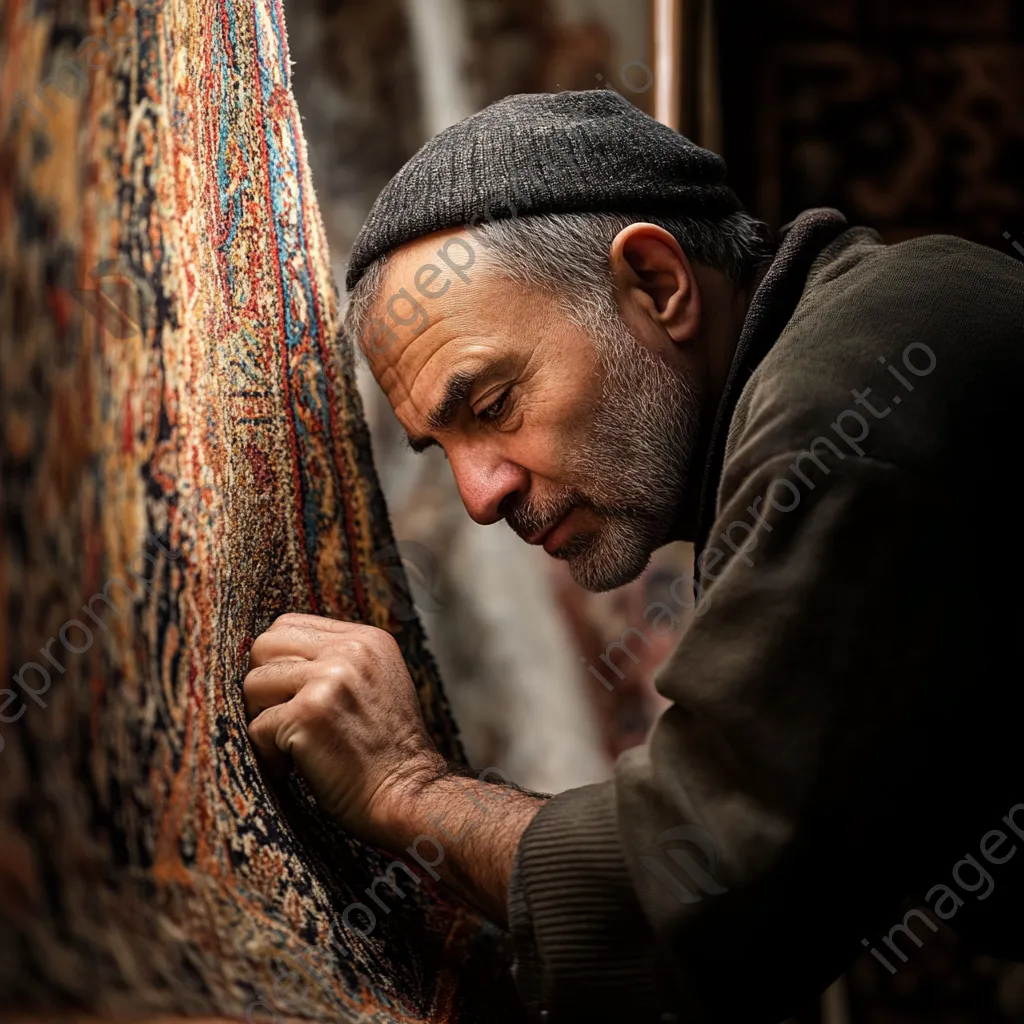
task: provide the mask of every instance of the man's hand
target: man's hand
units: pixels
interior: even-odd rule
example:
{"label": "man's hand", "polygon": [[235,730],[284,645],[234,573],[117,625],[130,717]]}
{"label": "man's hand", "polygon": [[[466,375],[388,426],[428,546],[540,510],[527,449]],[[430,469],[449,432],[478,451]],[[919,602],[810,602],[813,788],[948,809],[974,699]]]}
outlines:
{"label": "man's hand", "polygon": [[253,644],[244,690],[251,739],[265,766],[278,773],[294,764],[307,780],[322,810],[358,838],[402,856],[415,853],[418,844],[427,843],[432,851],[429,870],[499,923],[505,923],[508,882],[520,838],[545,799],[510,786],[485,783],[489,772],[504,777],[498,769],[486,769],[479,780],[466,777],[445,762],[427,735],[415,691],[397,643],[387,632],[369,626],[307,615],[289,614],[279,617]]}
{"label": "man's hand", "polygon": [[250,737],[264,764],[273,771],[285,771],[294,763],[309,784],[322,810],[360,839],[390,848],[403,816],[402,809],[425,784],[443,774],[447,766],[427,735],[414,687],[397,643],[390,634],[374,627],[309,615],[285,614],[253,643],[244,689]]}

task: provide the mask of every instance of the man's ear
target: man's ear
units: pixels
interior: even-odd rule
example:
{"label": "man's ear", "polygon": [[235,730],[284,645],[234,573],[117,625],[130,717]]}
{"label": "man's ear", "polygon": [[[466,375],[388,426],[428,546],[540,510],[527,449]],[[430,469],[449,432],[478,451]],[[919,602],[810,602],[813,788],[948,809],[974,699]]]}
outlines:
{"label": "man's ear", "polygon": [[644,317],[661,328],[676,344],[688,342],[697,334],[701,320],[701,297],[699,287],[690,262],[674,237],[664,229],[650,223],[637,223],[624,228],[613,240],[609,253],[610,267],[621,313],[629,324],[637,315]]}

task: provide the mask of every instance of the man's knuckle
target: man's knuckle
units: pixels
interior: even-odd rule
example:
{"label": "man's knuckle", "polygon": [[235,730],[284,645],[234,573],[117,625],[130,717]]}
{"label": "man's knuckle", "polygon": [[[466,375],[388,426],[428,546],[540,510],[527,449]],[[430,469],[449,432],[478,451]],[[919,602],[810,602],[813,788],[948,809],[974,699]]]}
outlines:
{"label": "man's knuckle", "polygon": [[257,637],[250,649],[250,660],[258,660],[262,657],[264,652],[270,641],[267,638],[267,634],[265,633]]}
{"label": "man's knuckle", "polygon": [[345,644],[348,651],[352,654],[360,657],[364,657],[371,653],[373,649],[373,641],[371,637],[363,634],[358,634],[346,639]]}
{"label": "man's knuckle", "polygon": [[387,653],[394,653],[401,654],[401,648],[396,638],[390,633],[385,630],[378,630],[381,645]]}
{"label": "man's knuckle", "polygon": [[321,678],[334,687],[345,686],[351,682],[352,671],[348,661],[340,660],[335,658],[325,661],[320,671]]}
{"label": "man's knuckle", "polygon": [[319,652],[319,657],[332,664],[345,665],[361,665],[365,663],[367,652],[367,646],[366,642],[353,635],[334,635],[326,646]]}
{"label": "man's knuckle", "polygon": [[394,637],[387,631],[378,627],[372,627],[368,626],[361,634],[364,642],[366,646],[376,652],[383,653],[398,647]]}
{"label": "man's knuckle", "polygon": [[314,722],[331,721],[336,720],[338,713],[337,686],[308,686],[300,692],[303,716],[306,720]]}

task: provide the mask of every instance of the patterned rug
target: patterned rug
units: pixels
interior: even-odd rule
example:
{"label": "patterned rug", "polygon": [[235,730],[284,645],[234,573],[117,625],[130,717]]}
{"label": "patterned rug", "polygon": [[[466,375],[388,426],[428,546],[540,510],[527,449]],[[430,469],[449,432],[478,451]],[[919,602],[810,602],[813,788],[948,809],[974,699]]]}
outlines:
{"label": "patterned rug", "polygon": [[336,340],[337,301],[289,78],[289,60],[280,0],[5,1],[0,9],[0,385],[2,516],[0,660],[7,665],[0,711],[0,1012],[211,1015],[254,1020],[493,1021],[520,1019],[502,935],[418,870],[418,886],[397,873],[403,896],[371,883],[393,858],[359,845],[322,820],[298,782],[281,802],[263,784],[246,737],[240,686],[250,643],[281,611],[313,611],[388,627],[402,644],[432,735],[449,757],[461,752],[418,622],[407,614],[387,516],[374,471],[348,352]]}

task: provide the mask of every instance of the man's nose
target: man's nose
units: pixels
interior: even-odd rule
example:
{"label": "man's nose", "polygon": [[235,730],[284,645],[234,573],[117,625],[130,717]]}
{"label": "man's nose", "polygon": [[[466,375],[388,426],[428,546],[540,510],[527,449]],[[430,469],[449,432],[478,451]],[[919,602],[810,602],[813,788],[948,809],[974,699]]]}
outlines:
{"label": "man's nose", "polygon": [[[477,452],[468,452],[458,456],[449,450],[449,460],[461,498],[471,518],[480,525],[487,525],[500,521],[504,516],[501,504],[518,493],[527,493],[529,485],[528,473],[523,467],[504,459],[490,461]],[[510,501],[506,508],[514,503]]]}

